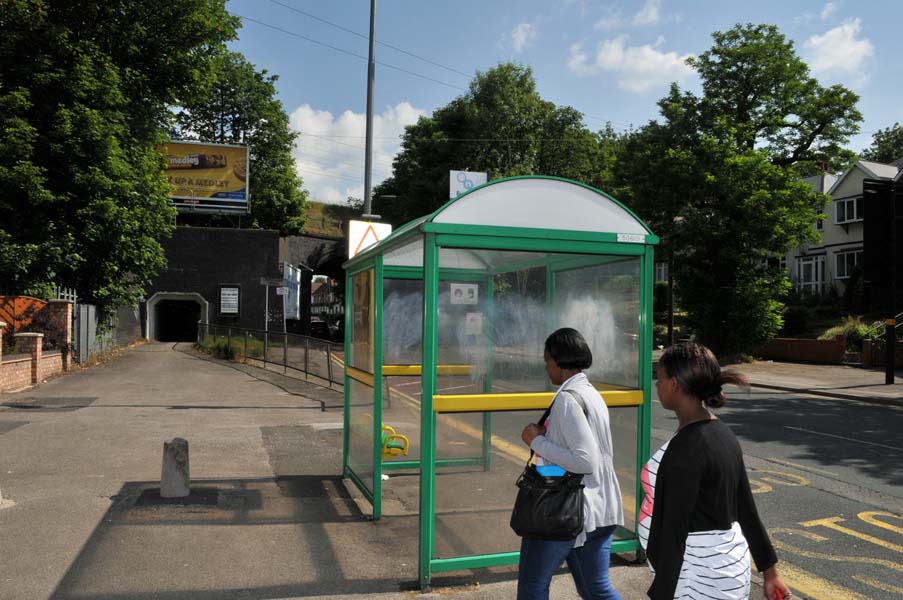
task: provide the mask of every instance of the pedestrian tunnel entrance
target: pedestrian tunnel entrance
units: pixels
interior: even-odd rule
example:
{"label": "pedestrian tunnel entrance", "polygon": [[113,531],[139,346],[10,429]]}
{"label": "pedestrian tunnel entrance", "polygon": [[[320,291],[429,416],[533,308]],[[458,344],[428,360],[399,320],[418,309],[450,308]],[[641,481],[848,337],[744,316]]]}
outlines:
{"label": "pedestrian tunnel entrance", "polygon": [[193,342],[197,340],[198,322],[207,322],[207,302],[197,293],[158,293],[148,300],[147,311],[147,335],[149,339],[154,339],[165,342]]}

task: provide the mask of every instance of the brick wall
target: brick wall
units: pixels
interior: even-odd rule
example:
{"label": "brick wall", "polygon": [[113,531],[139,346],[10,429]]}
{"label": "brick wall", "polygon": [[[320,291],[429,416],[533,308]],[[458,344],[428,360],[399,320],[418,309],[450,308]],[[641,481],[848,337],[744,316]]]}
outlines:
{"label": "brick wall", "polygon": [[[863,368],[872,368],[885,366],[886,362],[886,349],[883,344],[877,344],[869,340],[863,340],[862,364]],[[898,342],[895,346],[895,367],[899,368],[903,366],[903,343]]]}
{"label": "brick wall", "polygon": [[63,354],[60,352],[42,354],[40,363],[38,367],[38,381],[40,382],[59,375],[65,372],[63,360]]}
{"label": "brick wall", "polygon": [[831,364],[842,364],[845,352],[846,341],[842,336],[832,340],[822,340],[783,338],[775,338],[766,343],[761,349],[759,353],[763,359],[792,362]]}
{"label": "brick wall", "polygon": [[29,357],[0,363],[0,392],[16,390],[27,386],[31,384],[31,365],[32,359]]}
{"label": "brick wall", "polygon": [[42,348],[43,334],[30,333],[14,334],[18,352],[30,355],[27,357],[4,361],[0,354],[0,392],[19,389],[65,373],[69,370],[69,360],[68,343],[61,351],[43,352]]}
{"label": "brick wall", "polygon": [[[212,324],[229,325],[263,330],[266,309],[266,288],[260,284],[261,277],[279,278],[283,275],[279,270],[279,231],[191,227],[176,227],[171,238],[162,242],[168,264],[166,270],[156,276],[146,291],[146,297],[151,298],[156,292],[188,292],[200,294],[209,304],[208,320]],[[220,315],[220,288],[224,285],[239,287],[239,315]],[[269,289],[269,306],[271,323],[282,323],[281,298],[276,296],[274,289]],[[157,331],[146,332],[149,337],[157,336]]]}

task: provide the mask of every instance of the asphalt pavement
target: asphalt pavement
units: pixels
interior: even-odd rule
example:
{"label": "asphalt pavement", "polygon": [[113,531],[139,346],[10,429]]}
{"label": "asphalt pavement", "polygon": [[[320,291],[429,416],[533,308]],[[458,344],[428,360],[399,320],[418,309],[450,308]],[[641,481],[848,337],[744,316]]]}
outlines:
{"label": "asphalt pavement", "polygon": [[[188,345],[148,344],[128,350],[110,363],[70,374],[29,390],[0,396],[0,584],[0,599],[106,599],[321,598],[514,598],[516,569],[501,567],[436,576],[431,592],[414,592],[417,575],[417,514],[402,507],[379,521],[369,520],[369,506],[353,485],[341,478],[342,392],[269,370],[197,356]],[[793,389],[897,402],[903,397],[903,382],[879,389],[884,374],[847,368],[758,363],[740,366],[757,386],[804,386]],[[189,439],[193,495],[190,504],[174,504],[158,497],[163,442],[177,436]],[[651,579],[647,566],[617,557],[611,571],[612,581],[625,600],[644,598]],[[563,571],[554,579],[552,598],[578,598],[568,574]]]}

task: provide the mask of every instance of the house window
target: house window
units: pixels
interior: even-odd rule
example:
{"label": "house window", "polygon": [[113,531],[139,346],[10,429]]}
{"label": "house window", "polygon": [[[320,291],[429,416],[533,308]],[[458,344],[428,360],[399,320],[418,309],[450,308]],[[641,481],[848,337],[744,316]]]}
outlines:
{"label": "house window", "polygon": [[835,205],[835,224],[841,224],[862,221],[862,197],[838,200]]}
{"label": "house window", "polygon": [[824,292],[825,274],[825,256],[820,256],[802,257],[797,259],[797,280],[796,282],[798,291],[803,294],[821,294]]}
{"label": "house window", "polygon": [[845,279],[850,277],[855,269],[862,264],[862,250],[847,252],[840,252],[835,255],[836,262],[835,279]]}
{"label": "house window", "polygon": [[762,266],[766,268],[777,268],[783,271],[787,271],[787,260],[785,255],[777,256],[767,255],[762,258]]}
{"label": "house window", "polygon": [[816,231],[820,232],[824,230],[824,222],[821,218],[816,221],[815,227]]}
{"label": "house window", "polygon": [[667,282],[668,278],[668,262],[660,262],[655,264],[655,282]]}

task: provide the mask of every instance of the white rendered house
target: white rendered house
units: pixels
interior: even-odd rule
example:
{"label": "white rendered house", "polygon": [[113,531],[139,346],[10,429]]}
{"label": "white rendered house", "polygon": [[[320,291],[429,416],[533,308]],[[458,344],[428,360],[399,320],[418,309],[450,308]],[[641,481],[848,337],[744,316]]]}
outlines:
{"label": "white rendered house", "polygon": [[816,228],[822,238],[820,243],[803,245],[787,253],[786,262],[790,277],[795,289],[804,294],[827,294],[832,288],[839,294],[843,295],[848,280],[855,269],[863,264],[863,180],[893,180],[901,170],[898,166],[860,160],[839,176],[824,174],[805,178],[818,191],[826,194],[832,199],[825,210],[828,219],[817,222]]}

